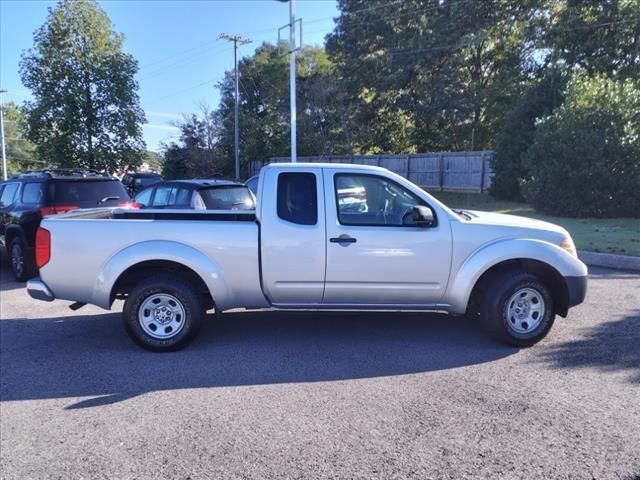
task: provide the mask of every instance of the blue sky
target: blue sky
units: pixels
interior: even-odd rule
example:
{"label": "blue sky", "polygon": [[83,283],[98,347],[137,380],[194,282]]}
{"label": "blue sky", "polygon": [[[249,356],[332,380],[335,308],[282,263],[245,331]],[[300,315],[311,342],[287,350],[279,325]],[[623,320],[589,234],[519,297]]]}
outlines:
{"label": "blue sky", "polygon": [[[115,31],[125,34],[124,49],[138,60],[140,68],[137,78],[140,85],[141,105],[147,114],[147,123],[144,127],[145,140],[150,149],[157,149],[161,141],[169,141],[178,131],[169,123],[181,118],[181,114],[195,111],[199,102],[204,101],[216,107],[220,98],[216,86],[225,71],[233,69],[233,49],[230,43],[216,40],[220,33],[239,34],[252,39],[253,43],[240,48],[240,56],[250,54],[264,41],[273,42],[277,41],[277,28],[288,23],[289,5],[273,0],[208,0],[188,1],[166,0],[108,0],[99,2],[113,22]],[[21,51],[32,47],[33,33],[46,19],[48,8],[57,2],[41,0],[0,0],[0,85],[10,91],[3,96],[4,100],[20,103],[29,98],[29,91],[22,86],[18,72]],[[297,0],[297,16],[303,19],[304,44],[322,45],[325,35],[331,31],[338,12],[335,0]]]}

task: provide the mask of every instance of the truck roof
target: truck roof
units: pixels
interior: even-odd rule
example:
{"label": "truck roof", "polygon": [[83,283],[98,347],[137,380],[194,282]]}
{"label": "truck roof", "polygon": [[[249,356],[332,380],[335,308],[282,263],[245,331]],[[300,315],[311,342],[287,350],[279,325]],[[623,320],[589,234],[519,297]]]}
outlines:
{"label": "truck roof", "polygon": [[289,162],[280,162],[276,163],[270,163],[262,168],[287,169],[295,169],[299,168],[303,169],[314,168],[324,168],[339,169],[343,168],[347,169],[388,171],[387,169],[374,165],[343,163],[334,163],[326,162],[324,163],[308,162],[293,163]]}

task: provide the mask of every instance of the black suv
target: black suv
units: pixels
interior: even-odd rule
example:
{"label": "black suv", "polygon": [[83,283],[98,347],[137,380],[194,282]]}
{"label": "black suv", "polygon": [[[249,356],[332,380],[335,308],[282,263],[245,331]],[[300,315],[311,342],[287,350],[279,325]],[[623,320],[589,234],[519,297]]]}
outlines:
{"label": "black suv", "polygon": [[149,172],[147,173],[127,173],[122,178],[122,182],[132,198],[140,191],[152,185],[164,181],[163,177],[156,173]]}
{"label": "black suv", "polygon": [[34,244],[36,231],[42,218],[47,215],[57,214],[80,208],[90,208],[129,205],[130,197],[118,179],[93,171],[65,169],[48,169],[40,171],[24,173],[0,183],[0,249],[10,260],[13,274],[17,280],[24,281],[36,275]]}

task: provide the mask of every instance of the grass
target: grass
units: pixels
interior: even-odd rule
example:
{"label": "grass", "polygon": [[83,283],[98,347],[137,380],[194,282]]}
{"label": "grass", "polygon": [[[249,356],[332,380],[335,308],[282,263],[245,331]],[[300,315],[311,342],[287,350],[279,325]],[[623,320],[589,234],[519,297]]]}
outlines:
{"label": "grass", "polygon": [[546,215],[537,213],[529,204],[496,200],[489,195],[483,195],[475,193],[445,192],[430,191],[431,194],[450,207],[474,210],[482,210],[517,215],[543,220],[560,225],[570,232],[579,250],[584,250],[636,256],[640,256],[640,218],[569,218]]}

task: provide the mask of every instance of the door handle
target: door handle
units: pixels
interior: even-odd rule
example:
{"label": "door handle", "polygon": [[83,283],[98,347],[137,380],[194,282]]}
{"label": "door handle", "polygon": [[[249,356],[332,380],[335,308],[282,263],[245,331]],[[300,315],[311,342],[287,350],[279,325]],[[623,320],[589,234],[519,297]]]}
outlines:
{"label": "door handle", "polygon": [[357,239],[344,234],[338,237],[334,237],[330,238],[330,242],[333,243],[341,243],[339,244],[346,243],[356,243]]}

